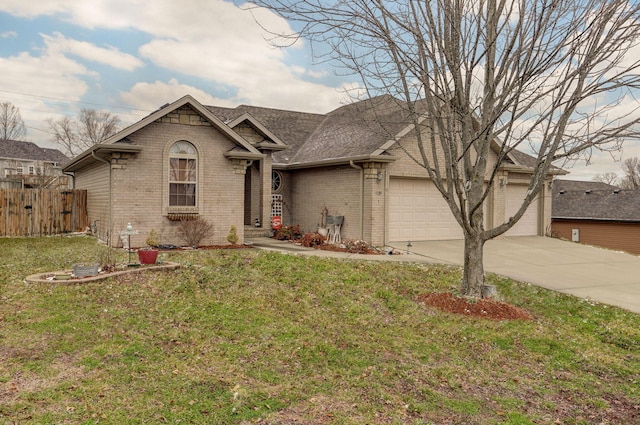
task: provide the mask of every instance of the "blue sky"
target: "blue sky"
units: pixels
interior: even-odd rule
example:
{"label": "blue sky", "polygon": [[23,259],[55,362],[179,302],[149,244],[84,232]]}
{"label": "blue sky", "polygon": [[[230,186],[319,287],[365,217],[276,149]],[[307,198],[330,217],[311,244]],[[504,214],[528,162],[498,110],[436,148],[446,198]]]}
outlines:
{"label": "blue sky", "polygon": [[[252,13],[224,0],[142,1],[94,0],[90,2],[74,0],[39,0],[35,2],[0,0],[0,64],[3,74],[0,84],[0,101],[8,101],[19,107],[28,128],[28,140],[43,144],[50,143],[51,138],[45,120],[75,114],[79,108],[107,109],[120,115],[125,123],[132,123],[164,104],[190,93],[203,103],[224,106],[247,104],[312,112],[328,112],[348,100],[343,89],[354,84],[336,77],[329,67],[313,66],[309,49],[302,42],[289,49],[275,49],[266,41],[267,35],[256,23]],[[265,11],[257,11],[260,21],[277,30],[291,31],[287,22]]]}
{"label": "blue sky", "polygon": [[[287,49],[273,48],[265,39],[269,37],[256,23],[253,14],[230,1],[216,0],[149,1],[141,0],[0,0],[0,67],[3,73],[0,83],[0,102],[10,102],[19,108],[28,128],[26,139],[47,147],[54,147],[46,120],[75,115],[80,108],[105,109],[119,115],[125,124],[131,124],[166,103],[190,94],[204,104],[226,106],[245,104],[313,112],[329,112],[350,100],[344,89],[359,87],[355,79],[337,76],[327,64],[314,64],[308,44],[301,42]],[[590,179],[594,174],[609,171],[619,172],[620,166],[607,154],[594,156],[592,166],[575,165],[571,170],[571,178]],[[290,32],[291,28],[287,22],[263,10],[253,10],[261,22],[272,30]],[[622,157],[640,156],[638,145],[629,144]]]}

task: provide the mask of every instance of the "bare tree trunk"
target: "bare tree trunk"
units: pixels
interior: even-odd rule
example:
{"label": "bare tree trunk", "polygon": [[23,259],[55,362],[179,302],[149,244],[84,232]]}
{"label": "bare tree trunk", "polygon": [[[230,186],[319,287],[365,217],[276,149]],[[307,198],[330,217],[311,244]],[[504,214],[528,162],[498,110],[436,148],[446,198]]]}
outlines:
{"label": "bare tree trunk", "polygon": [[482,291],[484,283],[483,252],[484,241],[480,233],[476,233],[472,234],[465,232],[464,255],[464,265],[463,278],[461,287],[461,291],[463,295],[479,298],[482,298]]}

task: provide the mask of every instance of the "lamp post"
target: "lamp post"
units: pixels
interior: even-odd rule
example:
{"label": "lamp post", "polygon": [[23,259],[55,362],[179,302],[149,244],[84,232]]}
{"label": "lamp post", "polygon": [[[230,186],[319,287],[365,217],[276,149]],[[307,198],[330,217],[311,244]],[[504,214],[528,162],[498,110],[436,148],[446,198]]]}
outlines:
{"label": "lamp post", "polygon": [[131,264],[131,245],[130,241],[133,228],[131,224],[132,223],[128,223],[126,228],[128,236],[128,264]]}

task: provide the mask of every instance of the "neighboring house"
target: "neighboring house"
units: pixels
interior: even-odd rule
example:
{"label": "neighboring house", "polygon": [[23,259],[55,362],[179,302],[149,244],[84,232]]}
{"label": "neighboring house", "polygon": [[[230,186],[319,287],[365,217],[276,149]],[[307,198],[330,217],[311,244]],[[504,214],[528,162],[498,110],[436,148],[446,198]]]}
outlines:
{"label": "neighboring house", "polygon": [[69,160],[63,153],[56,149],[42,148],[31,142],[7,140],[0,142],[0,188],[67,188],[69,178],[63,174],[61,168]]}
{"label": "neighboring house", "polygon": [[[121,231],[129,222],[141,233],[132,239],[132,246],[142,246],[147,232],[154,228],[160,235],[162,243],[179,244],[178,229],[180,220],[201,216],[214,225],[214,236],[203,243],[223,244],[232,224],[237,226],[240,240],[257,219],[268,229],[272,215],[282,215],[284,224],[299,224],[304,231],[313,232],[323,220],[323,212],[343,217],[342,238],[364,240],[375,245],[383,245],[390,242],[463,238],[462,232],[441,195],[404,149],[415,139],[412,127],[395,99],[385,96],[344,106],[325,115],[247,106],[232,108],[204,106],[188,95],[177,101],[167,105],[75,158],[63,170],[75,175],[75,188],[88,189],[88,208],[91,221],[98,220],[101,237]],[[501,166],[492,192],[485,206],[487,225],[500,224],[517,210],[526,194],[534,158],[515,151]],[[531,205],[524,217],[506,234],[511,235],[545,235],[551,216],[550,177],[541,194]],[[488,160],[497,162],[497,154]]]}
{"label": "neighboring house", "polygon": [[640,190],[621,190],[614,186],[597,182],[586,182],[566,180],[554,180],[553,186],[552,235],[576,242],[630,252],[634,254],[640,254]]}

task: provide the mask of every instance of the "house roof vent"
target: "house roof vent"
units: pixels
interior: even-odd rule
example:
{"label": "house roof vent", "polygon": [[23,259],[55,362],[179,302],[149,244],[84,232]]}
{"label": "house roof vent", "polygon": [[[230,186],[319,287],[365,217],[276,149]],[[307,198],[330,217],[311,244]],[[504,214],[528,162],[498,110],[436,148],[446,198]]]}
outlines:
{"label": "house roof vent", "polygon": [[565,190],[561,190],[560,189],[559,194],[564,194],[565,192]]}
{"label": "house roof vent", "polygon": [[592,192],[592,190],[587,190],[586,189],[585,194],[591,194]]}
{"label": "house roof vent", "polygon": [[620,189],[616,189],[612,192],[615,194],[619,194],[620,193]]}

